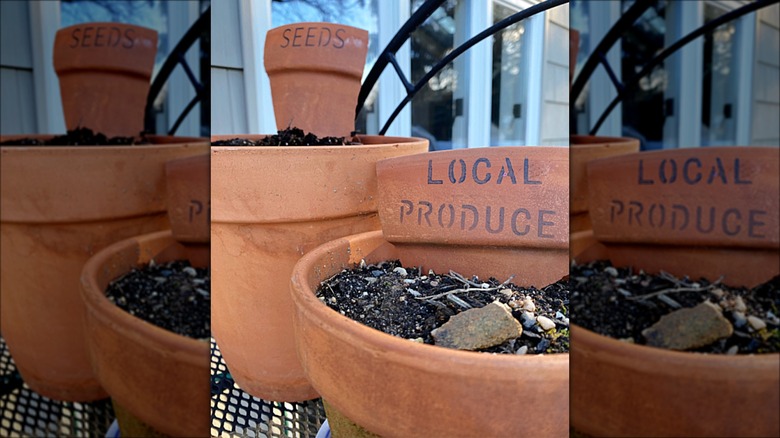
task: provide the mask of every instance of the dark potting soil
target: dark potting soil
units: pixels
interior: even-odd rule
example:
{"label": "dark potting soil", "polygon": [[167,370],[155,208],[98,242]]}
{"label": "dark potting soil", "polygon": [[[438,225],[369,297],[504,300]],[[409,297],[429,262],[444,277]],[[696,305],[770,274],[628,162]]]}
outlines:
{"label": "dark potting soil", "polygon": [[[481,280],[476,277],[466,278],[457,273],[439,274],[429,271],[425,276],[417,267],[402,267],[399,260],[370,265],[363,264],[343,271],[322,283],[317,292],[319,299],[332,309],[365,325],[395,336],[428,344],[435,344],[431,332],[448,321],[452,316],[472,308],[484,307],[494,301],[506,304],[512,309],[512,314],[523,326],[522,336],[481,351],[485,352],[511,354],[563,353],[569,351],[569,328],[568,311],[569,299],[568,278],[540,289],[521,287],[507,281],[503,282],[493,278]],[[534,320],[534,316],[543,316],[555,322],[555,328],[545,332]]]}
{"label": "dark potting soil", "polygon": [[[597,333],[617,339],[640,344],[647,343],[642,331],[656,323],[661,317],[681,308],[691,308],[707,301],[720,307],[724,316],[734,328],[732,335],[691,351],[704,353],[743,354],[780,352],[780,275],[755,288],[733,287],[722,284],[718,280],[677,278],[667,273],[651,275],[626,268],[614,268],[609,261],[597,261],[582,265],[572,265],[570,275],[572,298],[571,312],[576,324]],[[765,328],[755,329],[756,318],[762,320]]]}
{"label": "dark potting soil", "polygon": [[39,139],[27,138],[5,141],[0,144],[4,146],[91,146],[110,145],[134,145],[151,144],[143,132],[137,137],[108,137],[101,133],[95,133],[90,129],[81,127],[74,130],[70,130],[64,135],[56,136],[48,140],[43,141]]}
{"label": "dark potting soil", "polygon": [[187,260],[178,260],[159,265],[152,262],[145,266],[133,270],[110,283],[106,291],[107,298],[122,309],[135,316],[155,325],[178,334],[197,339],[208,339],[210,335],[210,276],[208,268],[193,268]]}
{"label": "dark potting soil", "polygon": [[211,146],[320,146],[351,145],[360,144],[359,142],[347,141],[345,137],[325,137],[319,138],[315,135],[311,133],[305,134],[303,130],[294,127],[278,131],[276,135],[267,136],[258,140],[252,140],[241,138],[237,138],[212,142]]}

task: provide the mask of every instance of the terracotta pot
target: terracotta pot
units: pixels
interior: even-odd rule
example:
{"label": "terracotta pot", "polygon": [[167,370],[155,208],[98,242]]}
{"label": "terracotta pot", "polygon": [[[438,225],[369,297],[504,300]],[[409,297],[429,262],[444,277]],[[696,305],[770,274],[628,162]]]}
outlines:
{"label": "terracotta pot", "polygon": [[[514,356],[460,351],[412,342],[391,336],[358,323],[328,308],[313,294],[320,282],[364,259],[369,263],[398,258],[406,265],[421,265],[428,269],[416,256],[406,253],[402,245],[394,245],[384,240],[380,230],[331,241],[305,255],[294,268],[292,283],[298,353],[311,384],[333,407],[367,430],[380,436],[471,437],[477,436],[548,437],[567,436],[569,428],[569,359],[567,354]],[[491,275],[491,263],[474,263],[473,274]],[[451,258],[457,262],[458,254]]]}
{"label": "terracotta pot", "polygon": [[187,249],[187,259],[198,265],[208,265],[210,257],[210,156],[207,152],[200,155],[178,159],[167,162],[165,166],[166,175],[167,210],[170,221],[173,237]]}
{"label": "terracotta pot", "polygon": [[[106,397],[92,372],[87,352],[83,328],[84,307],[79,294],[79,275],[86,260],[100,249],[118,240],[168,227],[165,209],[164,163],[175,158],[204,153],[208,146],[203,138],[151,137],[156,144],[145,146],[33,147],[7,146],[0,148],[0,217],[1,284],[0,328],[25,382],[38,393],[57,400],[88,401]],[[0,141],[12,139],[4,136]]]}
{"label": "terracotta pot", "polygon": [[[764,282],[779,273],[778,206],[778,155],[774,148],[699,148],[640,153],[594,161],[589,166],[590,198],[595,240],[583,233],[573,239],[572,247],[585,248],[576,257],[579,263],[606,256],[617,266],[630,266],[650,272],[664,270],[678,276],[717,278],[725,274],[724,283],[751,286]],[[780,419],[776,408],[780,402],[780,355],[721,356],[670,351],[625,343],[572,326],[572,360],[578,365],[572,369],[572,426],[585,433],[602,436],[779,436]],[[710,221],[708,211],[714,211],[715,222]],[[686,210],[690,217],[683,222]]]}
{"label": "terracotta pot", "polygon": [[[519,356],[460,351],[410,342],[364,326],[328,308],[314,294],[322,281],[364,260],[369,264],[398,258],[406,266],[419,266],[439,272],[454,270],[466,276],[494,277],[503,280],[513,274],[515,284],[543,287],[568,275],[568,150],[564,148],[506,147],[447,151],[382,160],[377,165],[381,231],[353,235],[324,244],[304,256],[293,270],[292,283],[298,353],[311,384],[334,409],[370,432],[382,436],[529,436],[540,437],[565,436],[568,432],[568,355]],[[480,214],[475,226],[467,213],[464,217],[459,210],[471,212],[470,205]],[[533,428],[518,418],[533,418]],[[340,421],[332,425],[336,436]]]}
{"label": "terracotta pot", "polygon": [[[380,228],[377,215],[375,162],[379,159],[428,151],[428,143],[424,139],[364,136],[360,146],[314,147],[239,147],[215,146],[211,148],[211,184],[212,206],[211,231],[212,253],[212,330],[232,375],[242,389],[257,397],[279,401],[300,401],[318,397],[304,376],[296,354],[292,324],[293,309],[288,287],[293,264],[305,253],[320,244],[343,236]],[[236,136],[214,136],[211,141],[232,138]],[[256,139],[264,136],[241,136]]]}
{"label": "terracotta pot", "polygon": [[320,136],[349,137],[354,128],[355,110],[368,48],[368,31],[338,24],[312,22],[314,23],[299,23],[278,27],[267,32],[265,45],[264,62],[271,84],[273,104],[277,127],[281,130],[293,126]]}
{"label": "terracotta pot", "polygon": [[157,46],[157,34],[154,30],[132,25],[109,22],[79,24],[61,29],[57,32],[54,45],[54,68],[58,75],[67,130],[83,127],[111,136],[137,136],[143,129],[144,112]]}
{"label": "terracotta pot", "polygon": [[571,232],[583,231],[591,229],[591,221],[588,212],[588,193],[587,164],[591,161],[596,159],[638,152],[640,145],[639,140],[631,138],[592,136],[580,135],[574,135],[570,136],[571,194],[570,202],[571,212]]}
{"label": "terracotta pot", "polygon": [[387,240],[404,248],[404,252],[437,271],[451,269],[464,274],[476,266],[489,265],[491,275],[502,280],[514,274],[514,283],[542,287],[559,280],[568,273],[569,245],[568,201],[569,153],[568,148],[546,147],[492,147],[444,151],[385,160],[378,163],[377,172],[380,187],[378,201],[383,233]]}
{"label": "terracotta pot", "polygon": [[593,161],[589,164],[590,210],[595,238],[604,244],[612,261],[620,266],[633,265],[652,273],[664,270],[678,276],[688,275],[692,278],[707,277],[714,280],[723,275],[724,284],[751,287],[769,280],[780,272],[780,157],[776,148],[760,147],[713,147],[646,152]]}
{"label": "terracotta pot", "polygon": [[196,340],[165,330],[134,316],[119,308],[106,298],[105,291],[110,282],[139,266],[146,264],[152,259],[159,263],[187,258],[186,248],[173,239],[170,231],[162,231],[120,241],[102,250],[88,260],[81,275],[82,295],[86,305],[86,326],[90,355],[95,373],[101,384],[114,400],[133,415],[156,430],[169,435],[191,437],[208,435],[210,419],[207,408],[210,399],[209,370],[209,339]]}
{"label": "terracotta pot", "polygon": [[[780,354],[726,356],[680,352],[621,342],[573,325],[571,331],[571,361],[577,365],[571,368],[571,422],[574,429],[592,436],[636,437],[759,437],[780,436],[780,418],[777,408],[780,404]],[[584,253],[577,255],[577,262],[588,262],[604,254],[598,254],[593,258]],[[587,236],[572,237],[572,246],[578,246]],[[667,255],[680,249],[667,247]]]}

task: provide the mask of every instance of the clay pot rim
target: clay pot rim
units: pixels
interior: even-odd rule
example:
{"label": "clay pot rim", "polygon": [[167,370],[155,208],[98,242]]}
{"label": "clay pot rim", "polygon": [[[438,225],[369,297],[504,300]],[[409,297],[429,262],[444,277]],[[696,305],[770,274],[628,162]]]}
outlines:
{"label": "clay pot rim", "polygon": [[[239,151],[243,150],[256,152],[269,151],[289,152],[294,151],[329,151],[342,149],[347,150],[363,149],[367,150],[383,148],[394,144],[427,143],[429,140],[418,137],[397,137],[374,135],[357,135],[362,140],[377,140],[382,139],[386,140],[382,142],[353,145],[333,145],[311,146],[217,146],[211,145],[211,149],[215,151]],[[212,135],[210,138],[210,144],[215,141],[232,139],[237,138],[252,140],[262,139],[272,134],[241,134],[231,135]]]}
{"label": "clay pot rim", "polygon": [[85,302],[88,312],[93,312],[95,317],[105,320],[129,337],[142,340],[151,346],[155,346],[175,352],[182,361],[195,365],[200,364],[204,355],[210,351],[210,344],[205,342],[174,333],[154,325],[128,313],[109,301],[97,284],[98,272],[107,261],[117,252],[135,247],[144,242],[162,239],[168,240],[172,243],[177,243],[172,237],[170,229],[133,237],[112,244],[93,255],[84,266],[81,276],[81,295]]}
{"label": "clay pot rim", "polygon": [[392,356],[394,361],[416,369],[424,369],[434,372],[446,364],[449,373],[467,375],[471,375],[473,366],[505,369],[515,371],[519,368],[534,368],[542,364],[551,367],[569,367],[569,353],[534,355],[508,355],[456,350],[437,346],[419,343],[396,337],[364,325],[336,312],[317,299],[306,281],[309,272],[314,272],[320,254],[334,251],[346,244],[350,248],[350,241],[371,239],[382,236],[382,231],[378,230],[349,236],[328,242],[308,252],[295,264],[291,281],[291,292],[294,303],[307,311],[317,324],[328,328],[340,338],[354,345],[359,345],[366,349],[381,352],[384,357]]}
{"label": "clay pot rim", "polygon": [[[159,141],[149,144],[127,145],[38,145],[34,146],[18,145],[0,145],[0,150],[6,151],[19,150],[44,150],[59,151],[68,150],[113,151],[134,150],[148,148],[156,148],[179,147],[183,144],[199,144],[208,142],[207,137],[184,137],[161,135],[148,135],[147,139]],[[20,134],[18,135],[0,135],[0,143],[10,140],[27,138],[43,140],[48,140],[58,135],[51,134],[40,134],[30,135]]]}
{"label": "clay pot rim", "polygon": [[[601,361],[621,363],[632,368],[644,368],[651,369],[655,374],[668,369],[668,374],[676,375],[680,374],[678,367],[689,367],[693,366],[719,369],[725,367],[744,368],[749,361],[757,367],[774,366],[780,366],[780,353],[740,355],[711,354],[671,350],[624,342],[592,331],[572,323],[570,326],[572,330],[572,337],[577,338],[574,344],[586,343],[592,346],[597,345],[599,350],[610,354],[598,356]],[[663,368],[657,366],[663,364]]]}
{"label": "clay pot rim", "polygon": [[[605,146],[616,147],[630,147],[639,142],[639,140],[631,137],[591,136],[593,135],[570,135],[570,147],[578,149],[598,149]],[[585,142],[577,143],[583,139],[596,139],[599,141]]]}

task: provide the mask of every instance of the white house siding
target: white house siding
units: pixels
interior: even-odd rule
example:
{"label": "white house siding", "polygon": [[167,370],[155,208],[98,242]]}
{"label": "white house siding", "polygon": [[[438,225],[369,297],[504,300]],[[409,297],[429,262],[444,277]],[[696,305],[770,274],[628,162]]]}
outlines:
{"label": "white house siding", "polygon": [[212,7],[211,26],[212,49],[211,56],[211,131],[213,135],[240,133],[248,133],[247,107],[244,76],[244,68],[242,54],[241,27],[245,23],[240,18],[240,9],[239,0],[221,0]]}
{"label": "white house siding", "polygon": [[756,28],[756,44],[754,69],[753,94],[751,144],[780,146],[780,95],[780,5],[775,5],[764,8],[758,12],[758,20]]}
{"label": "white house siding", "polygon": [[569,146],[569,78],[569,6],[555,7],[548,12],[545,32],[543,80],[541,145],[550,146]]}
{"label": "white house siding", "polygon": [[33,65],[31,44],[29,7],[27,1],[1,1],[0,6],[0,97],[0,134],[32,134],[38,131],[36,124],[36,111],[33,74]]}

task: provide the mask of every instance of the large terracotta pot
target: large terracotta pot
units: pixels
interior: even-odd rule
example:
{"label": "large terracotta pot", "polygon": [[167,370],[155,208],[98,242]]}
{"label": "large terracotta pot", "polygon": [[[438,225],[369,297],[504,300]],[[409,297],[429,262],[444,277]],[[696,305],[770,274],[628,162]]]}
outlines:
{"label": "large terracotta pot", "polygon": [[320,136],[349,137],[354,128],[355,110],[368,48],[368,31],[344,25],[314,22],[310,23],[297,23],[271,29],[266,36],[264,54],[264,63],[270,82],[276,123],[279,130],[292,126]]}
{"label": "large terracotta pot", "polygon": [[[86,260],[100,249],[118,240],[168,227],[165,202],[164,163],[175,158],[204,153],[208,146],[204,138],[152,137],[153,145],[131,146],[41,147],[3,146],[0,150],[0,231],[1,271],[0,328],[25,382],[35,391],[50,398],[75,401],[95,400],[106,396],[91,370],[83,330],[84,307],[79,294],[79,275]],[[12,139],[4,136],[0,141]]]}
{"label": "large terracotta pot", "polygon": [[[212,215],[211,219],[212,265],[212,330],[232,375],[241,388],[251,394],[268,400],[297,401],[316,398],[317,394],[305,378],[296,354],[292,322],[293,307],[288,288],[293,265],[304,253],[325,242],[350,234],[379,229],[379,220],[377,216],[375,163],[382,158],[425,152],[429,144],[424,139],[369,136],[363,136],[363,145],[328,147],[242,147],[212,146],[211,151],[211,177]],[[214,136],[211,141],[231,138],[236,136]],[[242,136],[253,140],[263,136]]]}
{"label": "large terracotta pot", "polygon": [[[321,282],[363,260],[370,264],[399,258],[405,266],[419,266],[439,272],[454,270],[466,276],[495,277],[501,280],[513,275],[515,284],[543,287],[568,275],[568,149],[562,148],[507,147],[448,151],[383,160],[377,166],[382,230],[344,237],[318,247],[301,258],[293,271],[292,284],[298,353],[311,384],[333,408],[368,431],[381,436],[472,437],[476,436],[555,437],[568,435],[568,354],[533,356],[497,355],[454,350],[402,340],[358,323],[330,309],[314,295]],[[445,218],[451,204],[458,219],[458,209],[473,211],[463,206],[474,206],[482,218],[474,228],[468,215],[463,227]],[[498,211],[503,209],[507,220],[498,221]]]}
{"label": "large terracotta pot", "polygon": [[54,46],[54,66],[59,78],[63,108],[67,129],[72,130],[78,127],[86,127],[109,136],[136,136],[143,130],[144,110],[157,48],[157,32],[151,29],[125,24],[109,22],[77,24],[57,31]]}
{"label": "large terracotta pot", "polygon": [[210,264],[210,155],[207,150],[206,153],[189,157],[177,159],[167,162],[165,166],[166,178],[167,207],[173,238],[182,244],[186,250],[187,259],[195,264],[204,266]]}
{"label": "large terracotta pot", "polygon": [[209,435],[209,419],[208,408],[210,396],[209,373],[209,339],[196,340],[165,330],[134,316],[119,308],[106,298],[105,291],[110,282],[153,259],[158,263],[187,258],[187,248],[174,240],[170,231],[161,231],[124,240],[105,248],[89,259],[81,275],[82,295],[86,304],[86,329],[91,359],[96,377],[114,401],[136,417],[156,430],[172,436],[197,437]]}
{"label": "large terracotta pot", "polygon": [[[650,272],[664,270],[678,276],[717,278],[724,274],[724,284],[751,285],[762,283],[780,272],[778,261],[778,156],[776,148],[707,148],[642,153],[595,161],[590,166],[591,208],[595,237],[582,233],[573,238],[572,245],[582,249],[574,258],[581,263],[608,256],[616,266],[630,266]],[[572,426],[579,431],[595,436],[665,436],[752,437],[780,436],[780,354],[724,356],[672,351],[621,342],[572,325],[571,357],[576,366],[572,368],[571,379]],[[698,232],[694,221],[690,229],[682,228],[678,216],[677,227],[661,227],[659,206],[654,208],[654,220],[637,222],[639,204],[646,208],[663,203],[687,207],[696,206],[734,212],[709,233]],[[753,230],[763,238],[750,237],[749,232],[728,234],[736,230],[737,216],[749,219],[754,210],[767,211],[762,215],[753,214],[762,224],[753,223]],[[631,223],[618,212],[619,202],[634,202]],[[673,162],[677,163],[677,177],[672,177]],[[714,178],[711,184],[706,183],[712,169]]]}
{"label": "large terracotta pot", "polygon": [[[569,355],[497,355],[454,350],[412,342],[386,334],[358,323],[330,309],[315,296],[315,290],[322,281],[364,259],[368,264],[398,258],[406,265],[429,267],[417,258],[385,240],[379,230],[332,241],[306,254],[294,268],[292,283],[298,353],[309,381],[319,394],[340,412],[370,432],[387,437],[505,437],[566,437],[569,429]],[[473,274],[491,276],[491,263],[474,263]],[[459,258],[456,250],[451,258],[444,255],[443,264]],[[473,271],[459,271],[468,276]]]}
{"label": "large terracotta pot", "polygon": [[571,172],[570,177],[571,185],[570,190],[571,226],[572,232],[582,231],[591,229],[591,220],[588,214],[588,192],[587,165],[591,160],[638,152],[640,145],[639,140],[631,138],[593,136],[581,135],[571,135],[570,140],[570,166]]}

